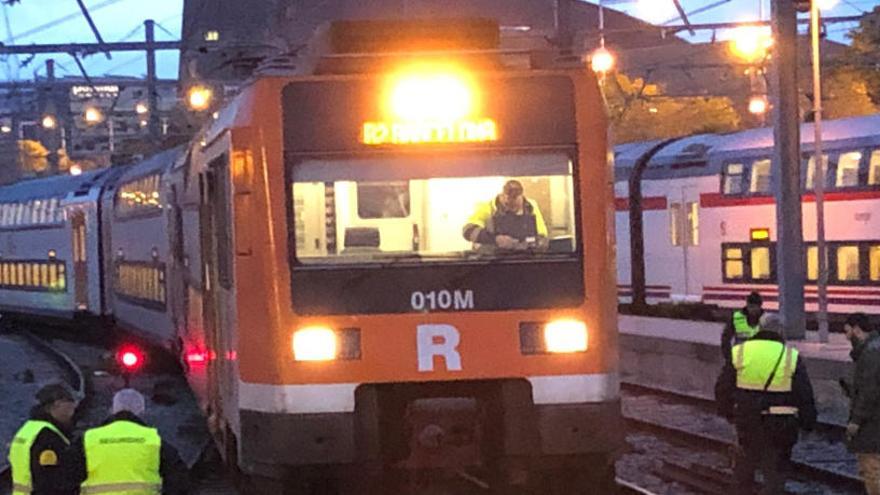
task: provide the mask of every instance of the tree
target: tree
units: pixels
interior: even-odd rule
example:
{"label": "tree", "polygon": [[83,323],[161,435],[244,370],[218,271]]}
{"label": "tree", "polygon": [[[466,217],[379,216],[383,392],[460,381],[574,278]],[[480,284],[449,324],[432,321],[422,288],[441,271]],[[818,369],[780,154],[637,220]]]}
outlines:
{"label": "tree", "polygon": [[47,150],[40,142],[32,140],[20,140],[17,142],[19,154],[19,167],[23,173],[37,175],[45,173],[49,169],[48,156],[49,154]]}
{"label": "tree", "polygon": [[730,132],[739,129],[741,118],[728,97],[664,97],[661,85],[651,84],[640,78],[632,79],[621,73],[607,75],[604,86],[609,115],[616,143],[668,138],[703,133]]}
{"label": "tree", "polygon": [[865,80],[868,94],[875,105],[880,105],[880,6],[876,6],[873,11],[865,15],[861,20],[858,27],[848,34],[852,42],[847,58],[852,70],[860,73]]}
{"label": "tree", "polygon": [[878,112],[878,106],[874,104],[869,93],[869,85],[862,71],[856,70],[851,67],[841,67],[835,69],[823,82],[822,100],[823,108],[823,117],[827,119],[834,119],[874,114]]}

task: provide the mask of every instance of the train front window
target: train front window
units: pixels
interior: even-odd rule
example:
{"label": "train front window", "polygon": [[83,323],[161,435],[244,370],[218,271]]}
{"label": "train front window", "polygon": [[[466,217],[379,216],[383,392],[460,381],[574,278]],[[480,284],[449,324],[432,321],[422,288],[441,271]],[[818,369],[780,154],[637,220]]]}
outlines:
{"label": "train front window", "polygon": [[[327,160],[309,159],[292,165],[293,226],[297,262],[306,265],[327,265],[375,263],[439,263],[478,259],[549,258],[572,257],[576,247],[575,206],[571,159],[565,153],[543,154],[499,154],[466,156],[446,154]],[[467,227],[474,223],[494,234],[504,234],[517,240],[516,245],[502,247],[488,242],[474,242]],[[511,209],[503,203],[505,186],[511,182],[522,188],[521,201]]]}

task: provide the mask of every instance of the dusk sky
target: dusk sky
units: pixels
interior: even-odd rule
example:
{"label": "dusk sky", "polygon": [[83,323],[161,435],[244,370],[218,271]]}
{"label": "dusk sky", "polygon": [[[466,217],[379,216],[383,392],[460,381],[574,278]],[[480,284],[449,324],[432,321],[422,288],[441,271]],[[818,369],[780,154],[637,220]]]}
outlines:
{"label": "dusk sky", "polygon": [[[0,26],[0,38],[5,44],[84,42],[94,42],[94,37],[74,0],[23,0],[4,8],[6,18]],[[157,40],[179,39],[183,0],[85,0],[103,36],[108,41],[143,40],[143,20],[150,18],[157,20]],[[90,75],[101,75],[107,73],[139,76],[145,73],[143,55],[135,53],[117,53],[109,61],[102,55],[93,55],[84,61]],[[676,11],[671,0],[646,0],[636,1],[602,0],[608,7],[620,10],[655,23],[661,23],[675,16]],[[699,23],[756,20],[759,13],[759,0],[730,0],[727,4],[691,17],[692,22]],[[29,58],[24,56],[0,60],[0,80],[19,79],[32,79],[34,70],[42,71],[44,57],[36,57],[24,67],[19,66]],[[880,0],[838,0],[836,6],[825,15],[841,16],[856,15],[880,5]],[[159,52],[158,61],[160,78],[177,78],[177,52]],[[75,62],[67,55],[60,54],[55,56],[59,76],[79,74]],[[852,25],[835,25],[829,27],[829,34],[835,40],[845,42],[845,35]],[[714,2],[710,0],[682,0],[685,9],[691,11]],[[35,33],[42,25],[68,17],[70,19]],[[769,16],[769,0],[764,0],[764,18]],[[710,35],[703,33],[696,41],[705,40]]]}

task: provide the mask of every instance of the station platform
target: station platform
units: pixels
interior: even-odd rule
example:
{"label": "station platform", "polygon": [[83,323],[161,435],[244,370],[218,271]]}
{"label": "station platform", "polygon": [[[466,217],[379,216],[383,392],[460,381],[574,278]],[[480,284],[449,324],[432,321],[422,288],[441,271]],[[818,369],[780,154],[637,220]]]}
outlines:
{"label": "station platform", "polygon": [[[705,398],[714,397],[714,384],[723,364],[720,349],[720,338],[724,323],[694,321],[625,315],[619,315],[621,361],[621,377],[623,381]],[[839,378],[851,379],[852,365],[849,355],[850,344],[843,334],[831,334],[828,343],[820,343],[816,332],[807,332],[807,339],[787,341],[799,350],[801,358],[805,360],[816,398],[820,420],[830,423],[846,424],[849,404],[838,383]]]}

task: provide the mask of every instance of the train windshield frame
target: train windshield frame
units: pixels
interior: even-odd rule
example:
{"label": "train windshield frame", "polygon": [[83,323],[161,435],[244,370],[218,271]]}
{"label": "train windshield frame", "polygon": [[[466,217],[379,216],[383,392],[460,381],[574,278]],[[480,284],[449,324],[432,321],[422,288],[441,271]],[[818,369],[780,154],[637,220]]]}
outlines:
{"label": "train windshield frame", "polygon": [[[287,190],[293,201],[291,218],[293,261],[296,266],[335,268],[342,266],[447,263],[470,261],[502,262],[576,257],[579,252],[578,204],[576,200],[574,160],[570,154],[559,151],[497,152],[472,154],[446,153],[431,155],[406,154],[333,158],[306,158],[293,163]],[[480,226],[485,217],[499,208],[497,199],[505,183],[513,179],[524,187],[524,212],[528,217],[508,228],[519,230],[519,243],[513,249],[499,249],[495,246],[468,241],[463,234],[465,226],[474,222]]]}
{"label": "train windshield frame", "polygon": [[[409,304],[415,292],[443,289],[467,302],[469,307],[429,308],[440,310],[496,310],[576,307],[583,303],[584,294],[580,189],[576,149],[569,147],[445,150],[288,156],[286,185],[292,290],[295,310],[301,314],[336,314],[406,312],[421,309]],[[536,222],[534,240],[526,233],[520,248],[503,251],[466,241],[462,231],[481,207],[495,202],[506,181],[520,181]],[[511,294],[499,289],[520,284],[528,279],[528,287]],[[377,297],[388,292],[400,292],[399,297]]]}

